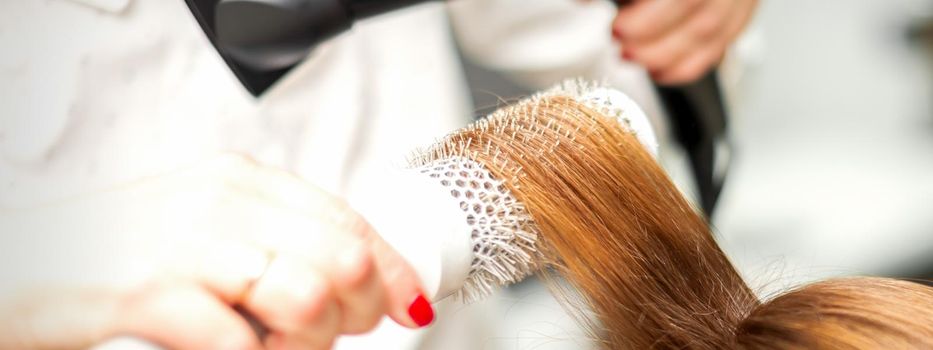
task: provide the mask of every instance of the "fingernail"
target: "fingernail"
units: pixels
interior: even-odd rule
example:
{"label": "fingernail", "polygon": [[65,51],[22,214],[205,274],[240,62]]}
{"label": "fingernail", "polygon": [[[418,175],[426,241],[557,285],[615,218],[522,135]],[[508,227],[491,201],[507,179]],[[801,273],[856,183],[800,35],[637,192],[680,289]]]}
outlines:
{"label": "fingernail", "polygon": [[617,40],[621,40],[622,38],[622,31],[615,27],[613,27],[612,32],[612,37]]}
{"label": "fingernail", "polygon": [[622,54],[623,59],[630,61],[634,60],[632,59],[634,58],[632,53],[628,50],[624,50],[623,49]]}
{"label": "fingernail", "polygon": [[434,318],[434,311],[431,305],[423,294],[419,294],[409,307],[408,312],[413,321],[420,327],[424,327],[430,324]]}

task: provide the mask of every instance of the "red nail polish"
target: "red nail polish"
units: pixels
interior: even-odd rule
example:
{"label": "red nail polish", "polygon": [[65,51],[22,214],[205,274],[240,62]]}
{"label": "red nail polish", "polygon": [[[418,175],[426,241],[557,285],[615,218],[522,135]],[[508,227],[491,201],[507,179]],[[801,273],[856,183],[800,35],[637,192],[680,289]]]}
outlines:
{"label": "red nail polish", "polygon": [[409,307],[408,312],[411,317],[419,327],[424,327],[430,324],[434,318],[434,311],[431,305],[423,294],[419,294]]}
{"label": "red nail polish", "polygon": [[623,59],[630,61],[632,61],[634,57],[633,57],[632,53],[628,50],[624,50],[623,49],[622,54]]}

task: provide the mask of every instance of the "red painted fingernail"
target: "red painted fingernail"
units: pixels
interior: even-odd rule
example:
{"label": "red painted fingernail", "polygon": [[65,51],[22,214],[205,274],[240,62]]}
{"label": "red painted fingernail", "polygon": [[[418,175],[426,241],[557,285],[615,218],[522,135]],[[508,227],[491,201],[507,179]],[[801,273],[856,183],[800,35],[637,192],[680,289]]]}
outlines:
{"label": "red painted fingernail", "polygon": [[424,327],[430,324],[434,318],[434,311],[431,305],[423,294],[419,294],[409,307],[408,312],[415,323],[420,327]]}
{"label": "red painted fingernail", "polygon": [[630,61],[634,60],[632,59],[634,58],[632,53],[628,50],[623,50],[622,55],[623,59]]}

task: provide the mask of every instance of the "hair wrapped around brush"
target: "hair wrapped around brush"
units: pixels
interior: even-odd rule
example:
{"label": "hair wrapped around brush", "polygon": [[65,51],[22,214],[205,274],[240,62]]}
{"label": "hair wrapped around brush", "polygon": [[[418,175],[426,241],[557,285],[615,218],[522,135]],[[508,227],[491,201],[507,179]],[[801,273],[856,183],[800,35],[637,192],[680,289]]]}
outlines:
{"label": "hair wrapped around brush", "polygon": [[458,154],[478,162],[505,185],[524,206],[531,218],[522,229],[537,234],[538,260],[567,279],[583,298],[583,304],[568,304],[606,349],[838,348],[873,349],[933,348],[933,288],[909,282],[880,278],[855,278],[831,280],[804,286],[767,301],[759,300],[717,245],[707,222],[686,200],[632,132],[615,118],[576,100],[579,88],[571,85],[501,109],[481,122],[450,135],[419,160],[425,162]]}

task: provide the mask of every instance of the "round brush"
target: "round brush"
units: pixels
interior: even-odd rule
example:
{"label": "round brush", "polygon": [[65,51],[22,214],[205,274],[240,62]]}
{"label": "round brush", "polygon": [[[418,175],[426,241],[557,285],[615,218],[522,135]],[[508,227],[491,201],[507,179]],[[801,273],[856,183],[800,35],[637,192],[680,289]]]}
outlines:
{"label": "round brush", "polygon": [[[535,271],[539,264],[537,242],[538,234],[531,216],[505,185],[505,181],[516,185],[516,180],[495,178],[477,158],[490,159],[494,162],[506,162],[496,156],[499,150],[484,146],[484,158],[467,151],[474,139],[447,137],[431,147],[415,152],[407,168],[388,171],[382,200],[361,204],[356,208],[390,244],[400,252],[418,272],[426,292],[434,301],[454,294],[469,303],[489,294],[497,287],[518,282]],[[634,132],[639,140],[652,154],[656,154],[657,144],[647,117],[637,104],[621,92],[595,84],[575,80],[565,82],[551,89],[499,110],[485,118],[455,132],[450,136],[471,132],[495,132],[497,127],[508,124],[516,118],[527,118],[529,109],[553,96],[569,97],[597,112],[617,119],[622,127]],[[515,142],[523,142],[549,125],[543,119],[540,126],[511,134]],[[557,131],[571,136],[576,130]]]}

